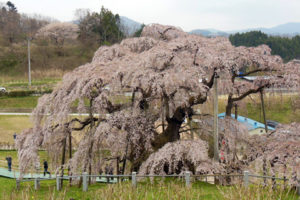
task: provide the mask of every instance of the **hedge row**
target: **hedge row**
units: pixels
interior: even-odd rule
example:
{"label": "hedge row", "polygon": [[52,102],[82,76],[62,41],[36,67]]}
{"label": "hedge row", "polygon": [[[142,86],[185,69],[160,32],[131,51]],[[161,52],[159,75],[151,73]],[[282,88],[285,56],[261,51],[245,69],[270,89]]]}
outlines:
{"label": "hedge row", "polygon": [[0,98],[1,96],[12,97],[23,97],[30,96],[36,94],[36,95],[40,95],[48,93],[50,93],[53,91],[50,89],[42,91],[29,90],[26,90],[12,91],[5,93],[0,93]]}

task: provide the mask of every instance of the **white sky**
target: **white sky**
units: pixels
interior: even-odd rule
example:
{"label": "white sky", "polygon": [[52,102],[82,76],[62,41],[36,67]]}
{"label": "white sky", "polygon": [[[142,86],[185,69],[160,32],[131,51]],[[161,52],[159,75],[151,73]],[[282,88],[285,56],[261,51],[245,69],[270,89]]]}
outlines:
{"label": "white sky", "polygon": [[141,23],[149,24],[150,23],[157,23],[178,26],[187,31],[194,29],[214,28],[221,30],[232,30],[248,28],[265,27],[270,27],[289,22],[300,22],[300,0],[10,0],[18,7],[19,12],[33,14],[40,14],[55,18],[61,21],[70,21],[74,19],[74,13],[77,8],[87,8],[93,11],[99,12],[102,5],[116,14],[130,18]]}

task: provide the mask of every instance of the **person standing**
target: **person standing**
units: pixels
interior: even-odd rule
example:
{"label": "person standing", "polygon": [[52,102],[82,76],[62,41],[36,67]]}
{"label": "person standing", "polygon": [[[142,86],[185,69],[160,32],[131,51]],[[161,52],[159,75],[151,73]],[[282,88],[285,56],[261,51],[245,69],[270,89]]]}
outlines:
{"label": "person standing", "polygon": [[7,157],[6,158],[8,166],[8,171],[11,171],[12,163],[12,158],[9,156]]}
{"label": "person standing", "polygon": [[43,163],[44,167],[44,176],[47,174],[49,174],[50,178],[51,176],[50,172],[48,172],[48,164],[46,160],[45,159]]}
{"label": "person standing", "polygon": [[109,183],[110,179],[109,175],[108,177],[110,170],[110,169],[108,165],[109,164],[106,164],[105,169],[105,174],[107,178],[107,183]]}

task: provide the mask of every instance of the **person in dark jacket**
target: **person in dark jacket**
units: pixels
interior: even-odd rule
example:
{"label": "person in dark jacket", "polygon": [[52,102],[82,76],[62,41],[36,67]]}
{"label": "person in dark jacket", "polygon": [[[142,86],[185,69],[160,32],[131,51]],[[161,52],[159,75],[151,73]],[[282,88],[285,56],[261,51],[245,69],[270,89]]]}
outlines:
{"label": "person in dark jacket", "polygon": [[44,176],[47,174],[49,174],[50,178],[51,176],[50,172],[48,172],[48,164],[46,160],[45,159],[43,163],[44,167]]}
{"label": "person in dark jacket", "polygon": [[109,183],[110,179],[111,178],[106,175],[110,175],[109,174],[110,169],[108,165],[106,163],[105,170],[105,175],[107,176],[107,183]]}
{"label": "person in dark jacket", "polygon": [[9,156],[7,157],[6,158],[8,166],[8,171],[11,171],[12,163],[12,158]]}

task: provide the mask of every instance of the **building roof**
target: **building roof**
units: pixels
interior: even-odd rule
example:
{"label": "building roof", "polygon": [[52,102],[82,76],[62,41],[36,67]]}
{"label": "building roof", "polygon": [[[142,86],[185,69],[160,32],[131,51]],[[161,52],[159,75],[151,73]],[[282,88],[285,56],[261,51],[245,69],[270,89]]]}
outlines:
{"label": "building roof", "polygon": [[[262,123],[256,121],[252,119],[248,118],[238,115],[237,117],[237,121],[240,121],[238,122],[245,124],[249,131],[250,131],[254,130],[258,128],[261,128],[265,129],[265,125]],[[225,118],[225,113],[221,113],[217,116],[221,119]],[[273,128],[269,126],[268,125],[268,130],[275,130],[275,128]],[[235,118],[235,115],[233,114],[230,115],[232,116],[230,117]]]}

